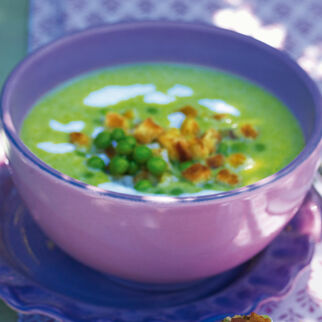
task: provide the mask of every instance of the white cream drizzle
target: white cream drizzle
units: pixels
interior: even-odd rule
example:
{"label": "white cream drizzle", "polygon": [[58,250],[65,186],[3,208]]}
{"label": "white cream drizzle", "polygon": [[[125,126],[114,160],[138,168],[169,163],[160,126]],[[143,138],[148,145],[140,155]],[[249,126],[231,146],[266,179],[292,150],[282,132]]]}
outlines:
{"label": "white cream drizzle", "polygon": [[104,131],[104,127],[96,127],[95,129],[94,127],[93,133],[92,131],[91,137],[94,138],[100,133]]}
{"label": "white cream drizzle", "polygon": [[58,121],[54,120],[50,120],[49,123],[50,128],[56,131],[67,133],[75,132],[79,132],[83,130],[85,126],[85,122],[81,121],[72,121],[66,124],[61,123]]}
{"label": "white cream drizzle", "polygon": [[124,86],[118,85],[110,85],[102,88],[98,90],[92,92],[84,98],[83,103],[88,106],[101,108],[119,103],[126,100],[150,93],[155,91],[155,85],[151,84],[135,84],[129,85]]}
{"label": "white cream drizzle", "polygon": [[175,112],[168,115],[168,119],[170,123],[170,127],[175,128],[180,128],[182,124],[186,117],[184,113],[180,112]]}
{"label": "white cream drizzle", "polygon": [[216,99],[212,99],[204,98],[206,99],[201,99],[197,102],[201,105],[206,107],[210,110],[217,113],[225,113],[230,114],[235,116],[239,116],[240,115],[240,111],[238,109],[222,100]]}
{"label": "white cream drizzle", "polygon": [[44,142],[40,142],[42,143],[38,143],[37,146],[38,148],[49,153],[59,154],[63,154],[72,152],[75,150],[75,146],[73,144],[69,143],[62,143]]}
{"label": "white cream drizzle", "polygon": [[167,91],[167,94],[171,96],[180,97],[188,97],[193,95],[194,91],[190,87],[183,85],[179,84],[175,84],[174,86]]}
{"label": "white cream drizzle", "polygon": [[135,84],[131,85],[111,85],[107,86],[95,91],[92,91],[89,95],[84,98],[83,103],[88,106],[100,108],[109,106],[134,98],[138,96],[144,96],[144,102],[151,104],[153,103],[163,105],[168,104],[176,100],[176,97],[185,97],[192,96],[194,92],[190,87],[180,84],[176,84],[168,90],[166,94],[156,90],[156,86],[153,84]]}
{"label": "white cream drizzle", "polygon": [[106,166],[110,161],[109,157],[105,154],[103,153],[99,153],[98,155],[104,162]]}
{"label": "white cream drizzle", "polygon": [[155,91],[157,92],[152,92],[145,95],[144,98],[144,102],[147,103],[151,104],[152,103],[156,104],[165,105],[170,103],[176,100],[176,98],[168,95],[161,92]]}

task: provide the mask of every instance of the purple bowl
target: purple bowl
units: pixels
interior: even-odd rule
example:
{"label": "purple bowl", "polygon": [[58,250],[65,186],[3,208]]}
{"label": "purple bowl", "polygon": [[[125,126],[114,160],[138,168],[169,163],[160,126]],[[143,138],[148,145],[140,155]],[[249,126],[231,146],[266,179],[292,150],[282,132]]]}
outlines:
{"label": "purple bowl", "polygon": [[[193,281],[222,272],[244,262],[259,252],[274,238],[296,213],[310,187],[318,164],[322,146],[321,139],[322,127],[321,96],[316,86],[304,71],[285,54],[263,43],[237,33],[209,26],[173,23],[155,23],[150,22],[108,26],[92,29],[63,38],[43,48],[26,58],[13,72],[3,87],[1,117],[5,150],[14,182],[35,220],[45,233],[70,255],[82,262],[103,272],[125,279],[150,283],[177,283]],[[51,168],[36,157],[19,139],[19,130],[24,117],[36,100],[57,85],[73,77],[100,68],[125,63],[158,61],[190,63],[223,69],[250,79],[273,93],[287,105],[298,119],[305,135],[306,145],[298,157],[282,170],[252,185],[228,192],[208,196],[186,197],[135,196],[102,190],[75,180]]]}

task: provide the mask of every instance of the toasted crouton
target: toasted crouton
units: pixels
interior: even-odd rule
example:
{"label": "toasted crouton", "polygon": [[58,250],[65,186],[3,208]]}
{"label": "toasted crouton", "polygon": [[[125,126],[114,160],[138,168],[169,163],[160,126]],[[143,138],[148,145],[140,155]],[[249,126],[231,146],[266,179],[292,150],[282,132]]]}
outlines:
{"label": "toasted crouton", "polygon": [[241,132],[246,138],[250,138],[255,139],[258,135],[258,131],[250,124],[244,124],[241,128]]}
{"label": "toasted crouton", "polygon": [[206,158],[212,154],[215,150],[217,142],[219,142],[220,138],[220,133],[214,129],[208,129],[201,138],[192,138],[189,142],[192,155],[194,159],[202,159]]}
{"label": "toasted crouton", "polygon": [[240,153],[233,153],[235,154],[231,154],[228,158],[228,162],[234,167],[237,167],[243,164],[246,160],[246,156],[244,154]]}
{"label": "toasted crouton", "polygon": [[188,117],[196,117],[198,113],[196,109],[189,105],[182,107],[179,111],[186,115]]}
{"label": "toasted crouton", "polygon": [[154,122],[151,118],[148,118],[142,122],[135,128],[134,132],[134,136],[139,143],[145,144],[150,143],[156,139],[161,135],[163,131],[162,127],[161,127]]}
{"label": "toasted crouton", "polygon": [[238,135],[236,134],[235,130],[231,129],[221,129],[220,132],[221,137],[227,137],[227,138],[235,140],[238,139]]}
{"label": "toasted crouton", "polygon": [[270,322],[272,321],[270,318],[256,314],[257,313],[252,312],[251,314],[246,316],[244,315],[235,315],[234,317],[230,318],[226,318],[222,321],[239,322]]}
{"label": "toasted crouton", "polygon": [[224,165],[225,159],[225,157],[221,154],[216,154],[216,155],[209,157],[206,161],[207,165],[211,168],[218,168]]}
{"label": "toasted crouton", "polygon": [[124,116],[114,112],[109,112],[106,114],[105,121],[105,125],[109,128],[121,128],[125,130],[129,127],[128,119]]}
{"label": "toasted crouton", "polygon": [[172,144],[173,140],[175,140],[182,137],[181,133],[180,132],[177,128],[170,128],[170,129],[163,133],[158,137],[158,141],[162,146],[166,148],[171,144]]}
{"label": "toasted crouton", "polygon": [[189,145],[186,139],[182,138],[180,138],[175,142],[174,146],[176,158],[177,159],[181,162],[183,162],[188,161],[192,159],[192,155],[190,150]]}
{"label": "toasted crouton", "polygon": [[208,129],[204,134],[201,139],[204,144],[209,151],[209,154],[213,153],[215,151],[216,145],[221,139],[221,135],[220,134],[217,130],[213,129]]}
{"label": "toasted crouton", "polygon": [[182,172],[182,175],[188,180],[192,182],[197,183],[203,181],[205,181],[209,179],[211,175],[211,171],[210,168],[199,163],[191,165],[189,168],[188,168]]}
{"label": "toasted crouton", "polygon": [[253,312],[252,312],[249,317],[249,321],[252,322],[271,322],[271,319],[263,316],[261,316]]}
{"label": "toasted crouton", "polygon": [[189,145],[190,149],[193,159],[197,159],[198,160],[206,158],[210,155],[210,151],[209,150],[203,142],[201,138],[198,138],[194,137],[189,140]]}
{"label": "toasted crouton", "polygon": [[178,129],[171,128],[173,129],[171,129],[159,136],[158,140],[161,145],[165,148],[167,149],[170,159],[174,160],[187,161],[192,159],[192,156],[189,147],[188,141],[183,137]]}
{"label": "toasted crouton", "polygon": [[135,115],[133,110],[128,110],[123,113],[124,117],[126,117],[126,118],[131,120],[132,119],[133,119]]}
{"label": "toasted crouton", "polygon": [[218,113],[214,115],[214,118],[219,121],[221,121],[221,120],[226,118],[227,116],[227,114],[223,113]]}
{"label": "toasted crouton", "polygon": [[216,178],[219,182],[231,185],[236,185],[239,181],[238,176],[235,174],[231,172],[227,169],[221,169],[217,174]]}
{"label": "toasted crouton", "polygon": [[198,135],[200,129],[198,124],[196,120],[194,118],[190,117],[186,117],[181,126],[181,133],[186,136],[194,136]]}
{"label": "toasted crouton", "polygon": [[85,134],[80,132],[73,132],[69,134],[70,142],[81,146],[88,146],[90,142],[90,141],[89,137]]}

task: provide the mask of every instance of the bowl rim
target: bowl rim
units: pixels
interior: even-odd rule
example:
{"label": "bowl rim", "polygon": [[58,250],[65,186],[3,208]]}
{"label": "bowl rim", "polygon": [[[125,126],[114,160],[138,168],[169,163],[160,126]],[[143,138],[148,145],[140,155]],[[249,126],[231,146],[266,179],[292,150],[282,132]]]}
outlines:
{"label": "bowl rim", "polygon": [[[66,183],[74,186],[103,196],[130,201],[141,202],[153,202],[161,204],[168,203],[188,203],[218,200],[224,198],[232,197],[259,189],[273,183],[282,178],[300,166],[313,152],[318,147],[321,140],[322,132],[322,97],[317,86],[307,73],[287,54],[267,44],[249,36],[208,24],[197,23],[156,21],[146,21],[142,22],[126,22],[103,25],[72,33],[55,40],[26,55],[16,66],[7,78],[3,86],[0,99],[0,121],[3,126],[3,131],[16,148],[32,163],[37,166],[40,170]],[[316,114],[313,134],[306,143],[302,151],[288,165],[277,172],[250,185],[228,191],[206,195],[186,196],[168,196],[148,194],[144,195],[129,194],[107,190],[87,184],[76,179],[72,178],[53,168],[48,165],[31,152],[20,138],[13,125],[9,110],[9,94],[14,91],[16,80],[23,72],[26,66],[39,58],[43,57],[48,53],[80,38],[94,36],[98,34],[137,29],[171,29],[171,28],[211,33],[218,34],[245,42],[276,57],[291,69],[299,79],[301,79],[313,98]]]}

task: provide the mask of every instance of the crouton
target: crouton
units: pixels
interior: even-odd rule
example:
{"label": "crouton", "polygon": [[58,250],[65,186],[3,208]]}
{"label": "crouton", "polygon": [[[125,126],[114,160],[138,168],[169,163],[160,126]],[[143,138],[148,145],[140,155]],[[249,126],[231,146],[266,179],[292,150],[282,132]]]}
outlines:
{"label": "crouton", "polygon": [[162,146],[166,148],[171,144],[172,144],[173,140],[175,140],[182,137],[182,136],[179,130],[175,128],[170,128],[170,129],[163,133],[158,137],[158,141]]}
{"label": "crouton", "polygon": [[214,115],[214,118],[219,121],[220,121],[228,116],[227,114],[223,113],[218,113]]}
{"label": "crouton", "polygon": [[196,138],[191,138],[189,141],[189,145],[192,156],[193,159],[197,159],[198,160],[207,158],[210,154],[210,152],[209,150],[203,142],[201,138],[198,138],[194,137]]}
{"label": "crouton", "polygon": [[190,150],[189,145],[186,139],[182,138],[180,138],[175,142],[174,147],[176,159],[177,159],[181,162],[183,162],[188,161],[192,159],[192,155]]}
{"label": "crouton", "polygon": [[186,117],[181,126],[181,133],[186,136],[194,136],[198,135],[200,129],[198,124],[196,120],[194,118],[190,117]]}
{"label": "crouton", "polygon": [[255,139],[258,135],[258,131],[250,124],[244,124],[241,128],[241,132],[246,138],[250,138]]}
{"label": "crouton", "polygon": [[228,162],[234,167],[237,167],[243,164],[246,160],[246,156],[244,154],[240,153],[233,153],[235,154],[231,154],[228,158]]}
{"label": "crouton", "polygon": [[211,171],[210,168],[199,163],[198,163],[191,165],[191,166],[182,172],[182,175],[188,180],[192,182],[197,183],[203,181],[205,181],[209,179],[211,175]]}
{"label": "crouton", "polygon": [[219,132],[214,129],[208,129],[201,138],[201,140],[204,145],[208,151],[208,155],[212,154],[214,151],[215,153],[216,145],[221,139],[221,136]]}
{"label": "crouton", "polygon": [[252,312],[249,317],[249,321],[252,322],[271,322],[271,319],[266,317],[261,316],[253,312]]}
{"label": "crouton", "polygon": [[238,139],[238,137],[236,133],[233,129],[221,129],[220,132],[221,137],[226,137],[234,140],[237,139]]}
{"label": "crouton", "polygon": [[128,119],[124,116],[114,112],[109,112],[106,114],[105,121],[105,125],[109,128],[121,128],[125,130],[128,129],[129,126]]}
{"label": "crouton", "polygon": [[70,132],[69,138],[71,143],[76,144],[82,146],[88,146],[90,142],[90,141],[89,137],[85,134],[80,132],[72,132],[71,134]]}
{"label": "crouton", "polygon": [[131,120],[133,119],[135,115],[133,110],[128,110],[123,113],[124,117],[130,120]]}
{"label": "crouton", "polygon": [[223,320],[223,321],[228,322],[270,322],[272,321],[270,318],[256,314],[257,313],[252,312],[251,314],[246,316],[244,314],[243,316],[239,315],[235,315],[234,317],[230,318],[228,317]]}
{"label": "crouton", "polygon": [[167,149],[170,159],[175,160],[180,160],[181,162],[191,160],[192,157],[189,146],[188,141],[183,137],[178,129],[173,128],[171,129],[159,136],[158,140],[161,145],[165,148]]}
{"label": "crouton", "polygon": [[148,118],[142,122],[135,128],[134,132],[134,136],[139,143],[145,144],[150,143],[155,140],[161,135],[163,131],[162,127],[161,127],[154,122],[151,118]]}
{"label": "crouton", "polygon": [[223,169],[218,172],[216,177],[217,181],[218,181],[225,184],[232,185],[236,185],[239,181],[238,176],[235,174],[231,172],[227,169]]}
{"label": "crouton", "polygon": [[211,168],[218,168],[224,165],[225,159],[225,157],[221,154],[216,154],[216,155],[209,157],[206,161],[207,165]]}
{"label": "crouton", "polygon": [[196,117],[198,113],[196,109],[191,106],[187,105],[187,106],[182,107],[179,111],[186,115],[188,117]]}
{"label": "crouton", "polygon": [[252,312],[249,317],[249,321],[252,322],[269,322],[273,321],[271,319],[257,314],[253,312]]}

